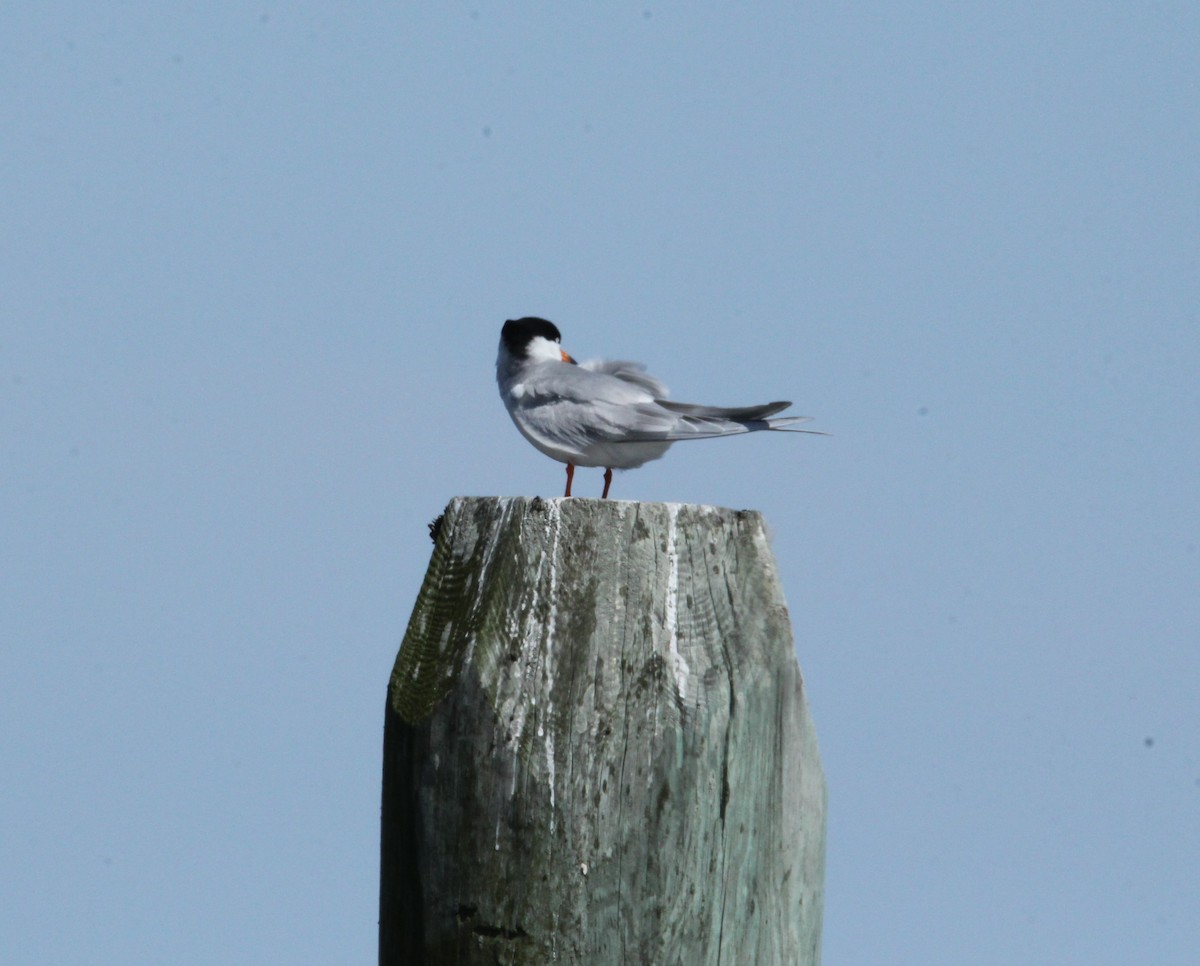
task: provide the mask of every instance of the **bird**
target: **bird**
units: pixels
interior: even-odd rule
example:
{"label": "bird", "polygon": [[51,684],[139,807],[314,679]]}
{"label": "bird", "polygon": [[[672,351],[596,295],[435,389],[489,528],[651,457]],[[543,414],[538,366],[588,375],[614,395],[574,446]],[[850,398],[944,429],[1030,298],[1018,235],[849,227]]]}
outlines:
{"label": "bird", "polygon": [[566,498],[571,496],[575,467],[605,467],[602,499],[608,499],[614,469],[633,469],[662,456],[674,442],[770,430],[782,430],[827,435],[818,431],[792,429],[809,417],[772,417],[792,405],[789,400],[742,407],[716,407],[668,401],[668,389],[639,363],[626,360],[596,360],[580,363],[562,349],[560,329],[545,318],[527,316],[503,323],[497,358],[497,382],[501,398],[518,431],[540,452],[566,465]]}

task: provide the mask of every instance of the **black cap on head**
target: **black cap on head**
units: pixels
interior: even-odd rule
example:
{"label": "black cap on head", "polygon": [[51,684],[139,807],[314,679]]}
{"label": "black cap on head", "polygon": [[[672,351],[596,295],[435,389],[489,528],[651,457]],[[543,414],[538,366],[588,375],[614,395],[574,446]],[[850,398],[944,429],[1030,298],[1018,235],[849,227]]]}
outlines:
{"label": "black cap on head", "polygon": [[561,334],[557,327],[548,320],[537,317],[524,317],[519,319],[506,321],[502,329],[502,341],[509,353],[513,355],[522,355],[532,339],[542,337],[557,343],[561,343]]}

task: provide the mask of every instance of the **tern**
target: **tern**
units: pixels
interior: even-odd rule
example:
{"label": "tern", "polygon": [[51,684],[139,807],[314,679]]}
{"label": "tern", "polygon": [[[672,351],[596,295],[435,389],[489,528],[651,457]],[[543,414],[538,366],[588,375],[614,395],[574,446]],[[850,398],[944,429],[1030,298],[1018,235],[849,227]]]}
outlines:
{"label": "tern", "polygon": [[535,316],[506,321],[502,329],[497,360],[497,379],[500,395],[517,429],[540,452],[566,465],[566,497],[570,497],[575,467],[605,467],[602,499],[608,498],[613,469],[631,469],[661,457],[674,442],[772,430],[826,434],[792,428],[809,417],[771,418],[791,405],[788,400],[741,407],[717,407],[668,401],[666,387],[639,363],[623,360],[597,360],[579,363],[561,348],[561,332],[552,322]]}

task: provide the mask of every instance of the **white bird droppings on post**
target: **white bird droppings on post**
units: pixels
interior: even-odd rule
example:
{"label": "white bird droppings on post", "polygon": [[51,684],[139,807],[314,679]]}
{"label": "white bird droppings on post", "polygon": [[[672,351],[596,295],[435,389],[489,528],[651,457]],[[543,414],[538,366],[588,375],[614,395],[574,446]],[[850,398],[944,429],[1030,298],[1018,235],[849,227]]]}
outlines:
{"label": "white bird droppings on post", "polygon": [[679,696],[682,700],[687,698],[687,684],[690,668],[679,648],[677,625],[678,611],[679,559],[677,541],[677,518],[680,504],[667,504],[668,522],[667,547],[668,571],[665,605],[665,621],[668,637],[670,658]]}
{"label": "white bird droppings on post", "polygon": [[[545,694],[551,694],[553,686],[553,659],[557,614],[557,585],[559,540],[561,524],[561,509],[559,501],[553,500],[547,503],[547,534],[550,544],[546,557],[549,561],[548,596],[549,601],[545,635],[543,643]],[[546,728],[539,724],[538,734],[545,737],[544,747],[551,809],[550,830],[553,835],[555,824],[554,808],[555,804],[555,777],[554,730],[552,722],[550,727]]]}

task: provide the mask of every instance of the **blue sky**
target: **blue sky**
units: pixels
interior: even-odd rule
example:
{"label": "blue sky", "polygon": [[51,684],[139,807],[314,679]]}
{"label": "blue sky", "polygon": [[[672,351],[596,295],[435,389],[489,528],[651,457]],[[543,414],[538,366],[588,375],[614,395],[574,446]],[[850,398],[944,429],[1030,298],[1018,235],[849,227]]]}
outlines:
{"label": "blue sky", "polygon": [[[657,4],[47,4],[7,4],[0,14],[0,274],[0,730],[3,958],[10,963],[359,963],[374,959],[381,724],[385,683],[430,551],[425,526],[454,494],[560,494],[562,471],[519,438],[496,396],[493,365],[501,322],[528,313],[554,319],[571,354],[643,359],[679,399],[730,405],[790,397],[830,438],[759,436],[685,445],[614,482],[614,497],[759,508],[770,526],[830,785],[825,964],[1186,964],[1200,947],[1200,510],[1200,178],[1200,11],[1187,3]],[[580,470],[576,493],[598,496],[601,474]]]}

